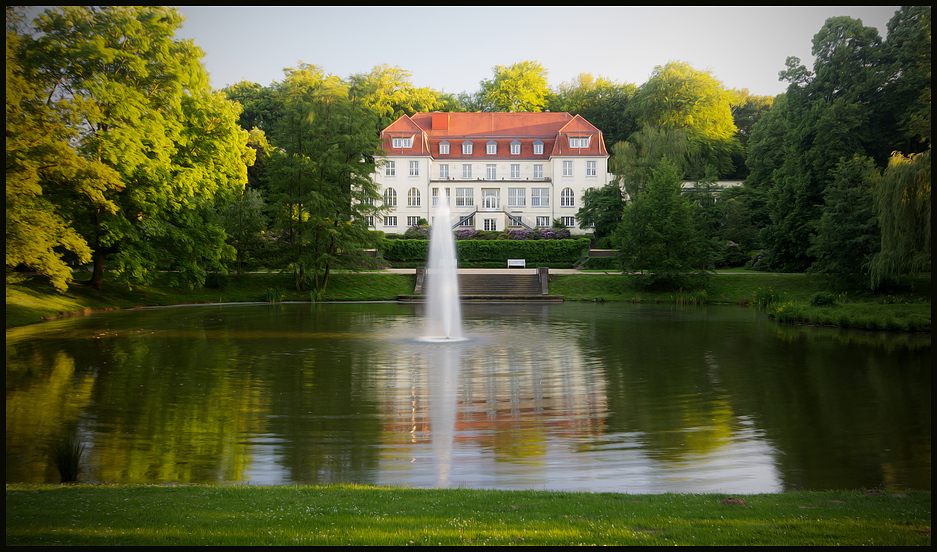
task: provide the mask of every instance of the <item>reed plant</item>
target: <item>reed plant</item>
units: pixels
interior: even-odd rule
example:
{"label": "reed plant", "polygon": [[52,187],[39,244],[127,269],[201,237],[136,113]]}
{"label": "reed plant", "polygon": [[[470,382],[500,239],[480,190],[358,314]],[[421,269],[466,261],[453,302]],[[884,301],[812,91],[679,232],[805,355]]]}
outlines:
{"label": "reed plant", "polygon": [[74,482],[77,481],[82,465],[82,458],[85,447],[79,436],[69,435],[63,439],[55,442],[50,447],[50,457],[53,464],[60,473],[60,478],[62,483]]}

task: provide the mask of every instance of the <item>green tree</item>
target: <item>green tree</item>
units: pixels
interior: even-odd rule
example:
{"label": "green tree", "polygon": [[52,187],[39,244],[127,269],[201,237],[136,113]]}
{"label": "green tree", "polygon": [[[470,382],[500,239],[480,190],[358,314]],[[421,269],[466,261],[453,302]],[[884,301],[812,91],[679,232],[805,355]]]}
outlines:
{"label": "green tree", "polygon": [[310,283],[317,294],[326,289],[331,268],[344,256],[361,255],[361,249],[374,244],[377,237],[367,228],[367,217],[381,213],[375,202],[380,198],[376,184],[370,179],[375,167],[373,158],[380,146],[379,137],[375,132],[375,113],[357,98],[350,96],[348,84],[337,77],[327,76],[316,66],[304,64],[287,71],[285,80],[277,86],[276,93],[281,111],[280,123],[270,136],[274,149],[266,176],[269,181],[271,210],[278,232],[279,255],[285,266],[293,272],[296,290],[305,290]]}
{"label": "green tree", "polygon": [[595,226],[594,234],[596,239],[601,239],[610,236],[621,221],[624,199],[620,186],[613,182],[598,189],[590,189],[585,192],[583,198],[583,205],[577,213],[576,218],[580,227]]}
{"label": "green tree", "polygon": [[614,182],[620,186],[628,201],[632,200],[642,193],[653,172],[663,161],[667,161],[683,176],[689,144],[684,130],[668,130],[652,127],[646,127],[641,131],[633,133],[628,141],[615,143],[612,147],[609,163],[609,169],[615,176]]}
{"label": "green tree", "polygon": [[574,81],[561,83],[554,94],[549,95],[548,108],[554,112],[567,112],[573,115],[579,114],[602,131],[607,144],[614,144],[628,139],[639,128],[629,107],[630,102],[637,92],[637,87],[633,84],[622,84],[600,77],[596,78],[587,73],[581,73]]}
{"label": "green tree", "polygon": [[92,252],[86,240],[74,227],[67,206],[71,198],[77,197],[104,210],[115,210],[116,206],[103,195],[123,188],[116,172],[105,164],[82,158],[70,144],[79,138],[77,112],[68,102],[48,99],[46,93],[54,85],[49,76],[31,56],[33,38],[21,30],[24,17],[20,10],[7,6],[7,12],[6,60],[6,263],[8,275],[13,268],[22,265],[47,276],[58,291],[64,292],[73,279],[67,256],[80,263],[90,262]]}
{"label": "green tree", "polygon": [[696,223],[693,205],[682,193],[682,179],[679,169],[665,158],[652,172],[645,191],[633,199],[623,210],[622,221],[613,234],[613,243],[619,250],[619,260],[624,270],[639,271],[642,282],[647,285],[672,289],[694,287],[708,268],[707,249],[700,241]]}
{"label": "green tree", "polygon": [[637,122],[641,127],[652,126],[667,130],[684,130],[691,144],[691,149],[699,150],[706,163],[716,168],[720,176],[733,173],[732,157],[739,149],[732,113],[732,104],[737,101],[735,95],[724,87],[709,71],[698,71],[686,63],[677,61],[663,66],[656,66],[649,81],[641,86],[631,104]]}
{"label": "green tree", "polygon": [[861,278],[867,278],[870,259],[880,248],[880,238],[871,191],[878,185],[880,174],[871,158],[857,156],[849,161],[842,161],[834,171],[833,180],[824,191],[824,208],[811,239],[811,246],[808,252],[816,258],[811,267],[811,271],[825,274],[842,283],[854,284]]}
{"label": "green tree", "polygon": [[892,157],[882,177],[879,185],[873,188],[873,195],[881,232],[881,248],[871,261],[871,284],[874,289],[884,280],[897,280],[902,275],[921,272],[929,272],[931,268],[931,150],[906,157],[897,152]]}
{"label": "green tree", "polygon": [[173,269],[189,285],[200,285],[208,268],[217,269],[229,253],[221,228],[199,210],[209,209],[217,197],[233,193],[243,186],[253,151],[246,149],[247,133],[237,128],[238,105],[212,92],[200,58],[203,52],[189,41],[172,38],[183,19],[176,9],[156,7],[66,7],[46,11],[34,22],[37,38],[30,46],[30,58],[48,85],[36,93],[74,114],[67,124],[73,125],[76,136],[70,143],[78,156],[97,169],[94,173],[119,182],[121,186],[106,186],[98,199],[75,193],[61,201],[68,207],[73,226],[93,250],[92,288],[101,289],[106,262],[118,276],[130,282],[146,281],[157,268]]}
{"label": "green tree", "polygon": [[238,279],[247,267],[254,265],[261,256],[266,243],[263,233],[267,228],[268,220],[266,213],[266,205],[259,190],[246,188],[241,194],[227,204],[220,213],[228,244],[235,249],[235,268]]}
{"label": "green tree", "polygon": [[374,111],[377,115],[375,128],[378,133],[404,114],[409,115],[419,112],[426,112],[437,110],[440,105],[440,94],[429,88],[416,88],[410,83],[411,73],[398,67],[385,64],[373,68],[370,73],[360,73],[350,77],[350,94],[357,99],[360,104]]}
{"label": "green tree", "polygon": [[545,108],[550,92],[547,81],[547,71],[539,62],[523,61],[509,66],[496,65],[493,69],[494,75],[492,79],[481,81],[481,88],[479,98],[482,107],[480,111],[503,112],[541,112]]}
{"label": "green tree", "polygon": [[910,154],[922,152],[930,147],[931,127],[931,55],[931,6],[903,6],[888,23],[888,35],[884,48],[884,55],[891,66],[889,70],[890,82],[886,90],[889,115],[896,120],[899,142],[893,148]]}

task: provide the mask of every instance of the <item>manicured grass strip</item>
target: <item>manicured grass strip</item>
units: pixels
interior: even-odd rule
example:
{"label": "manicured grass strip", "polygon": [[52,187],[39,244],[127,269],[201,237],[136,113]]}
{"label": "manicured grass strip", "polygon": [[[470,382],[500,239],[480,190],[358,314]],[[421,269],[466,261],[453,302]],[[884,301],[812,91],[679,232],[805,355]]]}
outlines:
{"label": "manicured grass strip", "polygon": [[859,491],[804,492],[740,496],[726,504],[727,495],[572,493],[536,491],[426,490],[354,486],[290,487],[210,486],[152,486],[10,485],[6,492],[6,545],[298,545],[518,544],[535,545],[608,544],[669,545],[931,545],[931,492],[917,491],[866,494]]}

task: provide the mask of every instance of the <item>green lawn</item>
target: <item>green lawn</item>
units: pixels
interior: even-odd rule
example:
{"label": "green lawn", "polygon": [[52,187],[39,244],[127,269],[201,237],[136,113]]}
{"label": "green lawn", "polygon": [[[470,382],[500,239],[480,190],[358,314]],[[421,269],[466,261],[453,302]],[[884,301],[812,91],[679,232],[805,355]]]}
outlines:
{"label": "green lawn", "polygon": [[632,495],[609,493],[570,493],[539,491],[428,490],[359,486],[266,487],[186,485],[160,486],[12,485],[6,489],[6,545],[384,545],[575,545],[579,544],[636,545],[767,545],[771,546],[834,545],[931,545],[931,493],[923,491],[886,492],[840,491],[745,495],[701,494]]}

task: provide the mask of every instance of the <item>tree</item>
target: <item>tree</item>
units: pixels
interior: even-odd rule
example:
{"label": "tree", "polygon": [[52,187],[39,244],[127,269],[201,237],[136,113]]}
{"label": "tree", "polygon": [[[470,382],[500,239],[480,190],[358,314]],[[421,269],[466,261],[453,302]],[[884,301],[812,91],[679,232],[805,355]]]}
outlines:
{"label": "tree", "polygon": [[237,127],[238,106],[210,90],[207,74],[199,60],[203,52],[187,40],[174,40],[173,35],[184,19],[175,9],[155,7],[66,7],[46,11],[34,22],[38,37],[29,45],[30,57],[46,86],[34,94],[72,114],[63,123],[75,134],[69,144],[89,169],[72,177],[79,182],[104,179],[112,185],[98,185],[99,195],[69,193],[60,199],[73,225],[92,249],[94,267],[90,285],[100,290],[107,262],[118,276],[130,282],[146,281],[158,267],[171,269],[189,285],[201,285],[207,268],[224,268],[219,264],[229,252],[220,227],[200,211],[209,208],[219,195],[231,194],[243,186],[253,151],[246,148],[247,133]]}
{"label": "tree", "polygon": [[627,140],[639,127],[628,105],[638,90],[634,84],[621,84],[600,77],[596,78],[587,73],[581,73],[574,81],[562,83],[554,94],[549,96],[548,107],[553,112],[567,112],[573,115],[580,115],[602,130],[606,143],[611,144]]}
{"label": "tree", "polygon": [[892,67],[889,72],[890,80],[887,92],[887,99],[897,126],[899,137],[903,142],[893,147],[909,154],[922,152],[930,147],[931,127],[931,55],[931,6],[903,6],[887,24],[888,35],[885,45],[884,55]]}
{"label": "tree", "polygon": [[876,289],[882,280],[896,280],[902,275],[920,272],[929,272],[931,267],[931,150],[906,157],[897,152],[892,157],[879,185],[873,188],[873,195],[881,232],[881,248],[871,261],[871,286]]}
{"label": "tree", "polygon": [[732,155],[739,149],[731,106],[736,100],[734,94],[726,89],[709,71],[698,71],[686,63],[678,61],[655,67],[651,77],[638,91],[631,105],[638,123],[641,127],[652,126],[667,130],[684,130],[691,144],[691,148],[700,150],[706,163],[715,167],[720,175],[733,173]]}
{"label": "tree", "polygon": [[361,255],[361,249],[374,244],[377,237],[368,231],[367,218],[381,212],[375,203],[380,197],[376,185],[370,178],[375,168],[374,157],[380,145],[378,136],[375,132],[375,113],[350,93],[348,84],[337,77],[327,76],[315,65],[302,64],[297,68],[287,69],[285,81],[277,85],[275,93],[281,110],[280,124],[269,136],[274,148],[266,177],[269,181],[271,213],[279,230],[278,240],[279,254],[285,266],[293,272],[296,290],[305,290],[310,283],[317,294],[326,289],[331,268],[344,255]]}
{"label": "tree", "polygon": [[692,203],[682,195],[682,179],[679,169],[665,159],[653,170],[645,192],[634,198],[624,209],[621,223],[613,235],[613,242],[619,250],[619,261],[625,270],[640,271],[640,277],[645,284],[673,289],[693,286],[699,283],[693,279],[708,270],[708,260],[705,256],[706,247],[700,243]]}
{"label": "tree", "polygon": [[437,109],[440,105],[437,101],[441,95],[430,88],[416,88],[410,83],[411,73],[398,67],[385,64],[373,68],[370,73],[359,73],[350,77],[350,94],[364,106],[373,110],[377,115],[375,130],[378,134],[403,114],[412,115],[418,112],[428,112]]}
{"label": "tree", "polygon": [[621,188],[613,182],[599,189],[590,189],[585,192],[583,198],[583,205],[577,213],[576,218],[580,227],[595,226],[594,234],[596,239],[601,239],[610,236],[621,220],[624,199]]}
{"label": "tree", "polygon": [[492,79],[481,81],[481,89],[479,93],[479,98],[483,107],[480,111],[505,112],[541,112],[545,108],[550,91],[547,82],[547,72],[539,62],[523,61],[506,67],[498,65],[493,68],[494,75]]}
{"label": "tree", "polygon": [[82,158],[71,146],[71,142],[78,139],[76,112],[67,102],[47,101],[44,92],[54,85],[29,55],[33,46],[33,38],[19,30],[24,18],[17,9],[7,6],[6,80],[6,263],[8,274],[14,268],[21,265],[46,275],[59,292],[64,292],[73,279],[66,253],[79,263],[90,262],[92,252],[86,240],[75,229],[61,198],[80,197],[104,210],[113,210],[117,207],[104,197],[105,192],[122,189],[122,184],[114,171],[106,165]]}
{"label": "tree", "polygon": [[880,237],[872,197],[872,190],[877,186],[881,176],[872,159],[868,157],[856,156],[848,161],[842,161],[835,170],[832,181],[824,191],[824,206],[822,214],[811,237],[811,246],[808,252],[816,258],[811,267],[811,271],[826,274],[837,280],[850,281],[867,272],[872,255],[880,249]]}
{"label": "tree", "polygon": [[614,182],[620,186],[628,201],[632,201],[642,193],[654,170],[665,160],[678,170],[682,179],[689,146],[685,131],[681,130],[665,130],[653,127],[645,127],[642,131],[633,133],[627,142],[619,142],[613,145],[608,167],[615,176]]}

